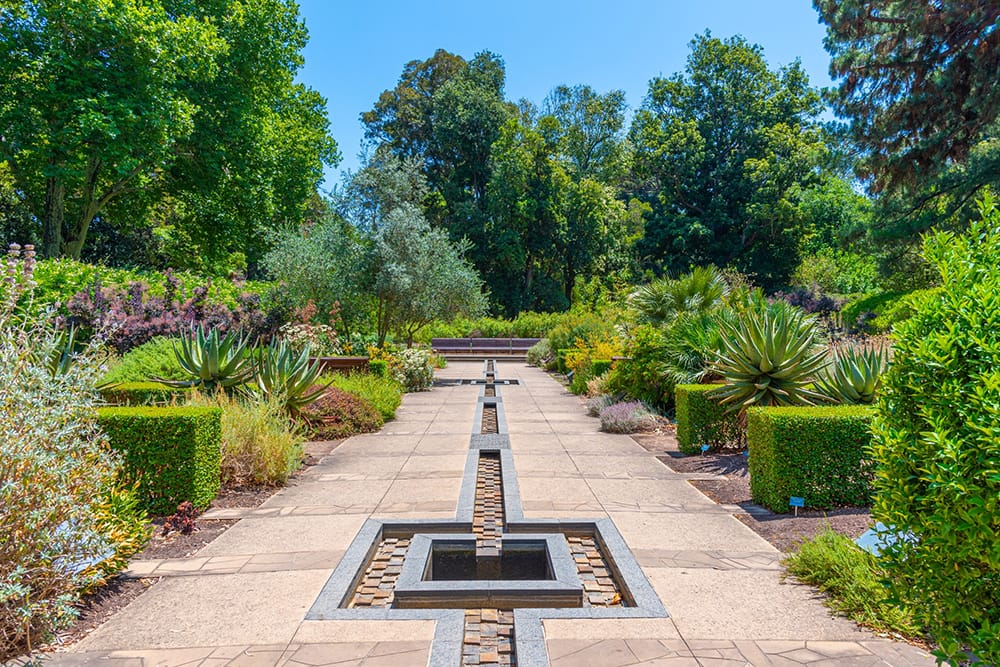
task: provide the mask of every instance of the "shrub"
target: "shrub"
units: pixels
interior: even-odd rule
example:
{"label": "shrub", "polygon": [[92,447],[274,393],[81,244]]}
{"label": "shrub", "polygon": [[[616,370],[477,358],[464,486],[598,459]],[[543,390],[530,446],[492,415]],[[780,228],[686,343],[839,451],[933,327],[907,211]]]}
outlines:
{"label": "shrub", "polygon": [[856,545],[852,540],[828,528],[817,536],[801,543],[796,551],[787,557],[783,562],[789,574],[802,582],[816,586],[828,596],[824,601],[830,608],[861,624],[878,631],[898,633],[913,637],[920,633],[910,614],[891,604],[888,591],[883,582],[885,574],[874,556]]}
{"label": "shrub", "polygon": [[228,396],[222,391],[208,396],[194,391],[192,405],[221,409],[221,447],[220,476],[221,484],[226,487],[253,486],[272,486],[284,484],[290,475],[302,465],[304,433],[289,420],[283,401],[278,396],[260,401]]}
{"label": "shrub", "polygon": [[574,348],[580,340],[585,346],[592,346],[599,342],[612,340],[616,333],[613,321],[609,318],[599,313],[584,311],[573,311],[563,315],[558,323],[549,331],[547,336],[553,349],[558,350]]}
{"label": "shrub", "polygon": [[873,470],[867,450],[871,440],[869,429],[872,415],[872,408],[861,406],[839,406],[835,407],[765,407],[753,408],[747,412],[747,437],[750,454],[749,466],[751,493],[754,500],[776,512],[788,512],[790,496],[803,497],[808,507],[821,508],[867,505],[871,499]]}
{"label": "shrub", "polygon": [[590,373],[592,377],[601,377],[610,370],[612,363],[611,359],[592,359],[591,362]]}
{"label": "shrub", "polygon": [[588,414],[593,417],[599,417],[602,411],[614,403],[614,399],[610,396],[606,395],[598,395],[589,399],[586,404]]}
{"label": "shrub", "polygon": [[[91,588],[121,565],[146,540],[143,518],[130,503],[128,492],[116,487],[116,474],[121,458],[109,448],[93,416],[98,397],[94,389],[102,370],[97,340],[80,350],[64,373],[52,374],[45,361],[59,352],[61,339],[48,317],[33,314],[32,277],[33,257],[29,246],[22,261],[13,246],[0,285],[0,461],[0,663],[33,650],[40,641],[73,621],[80,592]],[[13,305],[20,300],[27,308],[22,311]]]}
{"label": "shrub", "polygon": [[311,355],[319,357],[328,356],[338,356],[344,353],[335,329],[327,325],[321,324],[286,323],[280,327],[276,336],[298,352],[308,349]]}
{"label": "shrub", "polygon": [[950,661],[964,660],[963,649],[968,648],[984,664],[1000,664],[1000,496],[1000,436],[997,425],[1000,412],[1000,213],[989,199],[981,204],[982,221],[974,221],[966,234],[935,233],[924,240],[924,255],[936,268],[942,280],[942,289],[924,293],[913,302],[914,315],[894,329],[894,361],[884,379],[873,425],[877,496],[873,514],[892,531],[914,534],[915,540],[899,540],[883,551],[883,565],[890,576],[894,594],[910,608],[917,622],[927,626],[941,648],[939,654]]}
{"label": "shrub", "polygon": [[188,395],[191,391],[186,388],[171,387],[157,382],[127,382],[105,387],[100,390],[101,397],[109,404],[122,406],[163,405],[174,403]]}
{"label": "shrub", "polygon": [[878,292],[866,295],[844,307],[841,312],[843,325],[849,330],[870,333],[887,333],[893,326],[910,318],[914,312],[913,302],[925,295],[939,292],[939,287],[909,292]]}
{"label": "shrub", "polygon": [[159,336],[126,352],[104,377],[102,382],[109,383],[134,382],[144,382],[153,376],[173,380],[184,380],[186,375],[177,360],[174,346],[180,340]]}
{"label": "shrub", "polygon": [[179,503],[188,500],[200,509],[205,507],[216,497],[220,484],[221,409],[213,408],[189,407],[117,407],[98,409],[98,423],[109,439],[111,446],[124,457],[123,479],[129,484],[138,483],[140,498],[145,508],[153,514],[164,515],[173,512]]}
{"label": "shrub", "polygon": [[367,401],[336,387],[329,387],[324,394],[305,409],[302,413],[308,421],[315,437],[333,439],[348,437],[355,434],[377,431],[384,422],[378,411]]}
{"label": "shrub", "polygon": [[734,447],[741,447],[745,442],[744,435],[739,416],[728,411],[713,397],[722,389],[722,385],[679,385],[675,388],[676,408],[676,429],[678,445],[681,452],[689,454],[699,453],[701,445],[708,444],[714,449]]}
{"label": "shrub", "polygon": [[713,367],[726,381],[726,385],[719,393],[720,402],[735,411],[758,405],[807,405],[824,399],[810,388],[815,374],[827,364],[826,350],[818,346],[814,318],[799,310],[789,307],[763,310],[750,310],[742,314],[737,326],[723,321],[723,348]]}
{"label": "shrub", "polygon": [[550,362],[553,357],[553,353],[551,345],[547,338],[543,338],[526,351],[526,360],[529,365],[544,367]]}
{"label": "shrub", "polygon": [[388,373],[388,363],[384,360],[369,360],[369,371],[373,376],[383,378],[387,377]]}
{"label": "shrub", "polygon": [[637,401],[614,403],[600,411],[601,430],[611,433],[632,433],[645,430],[650,430],[656,428],[656,417],[643,403]]}
{"label": "shrub", "polygon": [[401,353],[400,358],[401,365],[396,375],[396,379],[409,391],[422,391],[430,388],[433,384],[434,370],[429,351],[413,348],[408,348]]}
{"label": "shrub", "polygon": [[325,377],[320,380],[331,382],[333,386],[360,398],[369,403],[377,410],[385,421],[395,419],[395,413],[401,402],[404,389],[401,384],[393,379],[365,373],[352,373],[348,375],[340,374]]}
{"label": "shrub", "polygon": [[692,272],[675,279],[663,278],[638,288],[629,299],[630,305],[638,311],[639,320],[654,325],[667,324],[683,314],[700,313],[708,312],[720,305],[729,288],[722,274],[714,267],[695,267]]}
{"label": "shrub", "polygon": [[669,408],[673,402],[673,381],[660,372],[658,363],[662,355],[661,332],[652,326],[646,325],[636,328],[624,351],[625,359],[618,361],[608,375],[607,386],[609,393],[620,394],[643,402],[658,408]]}

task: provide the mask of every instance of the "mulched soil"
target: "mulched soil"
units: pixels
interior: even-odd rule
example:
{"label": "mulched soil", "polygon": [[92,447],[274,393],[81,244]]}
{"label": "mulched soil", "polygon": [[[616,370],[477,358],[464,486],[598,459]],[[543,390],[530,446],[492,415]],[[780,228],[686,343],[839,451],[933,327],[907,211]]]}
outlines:
{"label": "mulched soil", "polygon": [[693,479],[688,482],[716,503],[742,506],[749,514],[736,514],[737,518],[782,552],[792,551],[802,541],[818,534],[827,527],[854,540],[872,525],[869,508],[841,508],[825,511],[800,510],[798,514],[778,514],[753,503],[751,498],[747,462],[742,452],[707,453],[703,455],[683,455],[678,450],[673,432],[653,434],[635,434],[632,438],[651,453],[657,454],[656,458],[678,473],[714,475],[717,479]]}

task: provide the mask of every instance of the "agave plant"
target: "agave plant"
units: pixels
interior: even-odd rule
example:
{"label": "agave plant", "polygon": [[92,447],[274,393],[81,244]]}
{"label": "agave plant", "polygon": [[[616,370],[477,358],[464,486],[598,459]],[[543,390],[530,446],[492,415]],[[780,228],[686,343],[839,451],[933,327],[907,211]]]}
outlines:
{"label": "agave plant", "polygon": [[881,377],[888,366],[888,355],[886,351],[870,347],[859,349],[852,347],[839,349],[832,364],[818,377],[816,385],[818,391],[832,402],[844,404],[871,404],[881,383]]}
{"label": "agave plant", "polygon": [[255,392],[266,397],[278,396],[289,411],[295,412],[308,405],[324,394],[329,384],[313,391],[309,389],[315,385],[321,369],[318,361],[310,362],[310,349],[308,344],[298,353],[284,340],[275,340],[260,354],[260,358],[253,365]]}
{"label": "agave plant", "polygon": [[246,383],[253,376],[253,366],[248,352],[247,341],[235,332],[229,332],[224,336],[220,336],[219,329],[213,328],[207,333],[203,327],[199,327],[196,331],[181,335],[180,348],[175,344],[174,351],[178,362],[182,369],[190,378],[186,380],[173,380],[161,378],[152,378],[156,381],[174,387],[198,387],[211,392],[221,387],[228,390]]}
{"label": "agave plant", "polygon": [[630,297],[630,303],[639,313],[640,319],[654,325],[665,324],[686,313],[703,313],[711,310],[721,304],[723,297],[728,293],[728,286],[719,271],[713,267],[696,267],[692,272],[676,279],[660,279],[637,289]]}
{"label": "agave plant", "polygon": [[742,410],[753,405],[808,405],[822,401],[824,397],[808,388],[815,376],[827,363],[825,351],[817,346],[815,320],[800,311],[781,309],[776,311],[769,310],[745,312],[737,324],[722,321],[722,350],[712,367],[726,380],[726,386],[719,391],[720,403],[729,405],[729,411]]}

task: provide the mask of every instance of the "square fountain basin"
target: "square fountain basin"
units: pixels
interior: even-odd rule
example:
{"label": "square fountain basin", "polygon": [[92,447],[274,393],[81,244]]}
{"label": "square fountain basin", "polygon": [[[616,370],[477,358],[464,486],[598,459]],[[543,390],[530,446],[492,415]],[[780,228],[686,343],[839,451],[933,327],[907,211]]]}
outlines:
{"label": "square fountain basin", "polygon": [[417,534],[412,538],[409,550],[395,587],[394,606],[398,608],[525,608],[581,607],[583,603],[583,590],[565,537],[561,534],[504,534],[499,562],[485,564],[475,558],[476,539],[474,535],[438,534]]}

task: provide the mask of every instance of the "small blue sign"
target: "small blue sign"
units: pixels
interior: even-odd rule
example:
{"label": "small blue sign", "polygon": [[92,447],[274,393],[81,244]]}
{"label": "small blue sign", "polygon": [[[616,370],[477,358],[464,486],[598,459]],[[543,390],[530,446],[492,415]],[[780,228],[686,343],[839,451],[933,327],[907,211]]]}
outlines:
{"label": "small blue sign", "polygon": [[803,497],[797,497],[794,496],[790,497],[789,506],[797,508],[805,508],[805,501]]}
{"label": "small blue sign", "polygon": [[710,445],[706,444],[702,444],[700,448],[702,453],[708,452],[710,449]]}
{"label": "small blue sign", "polygon": [[743,452],[743,456],[746,460],[750,460],[749,459],[750,454],[748,450],[747,450]]}

